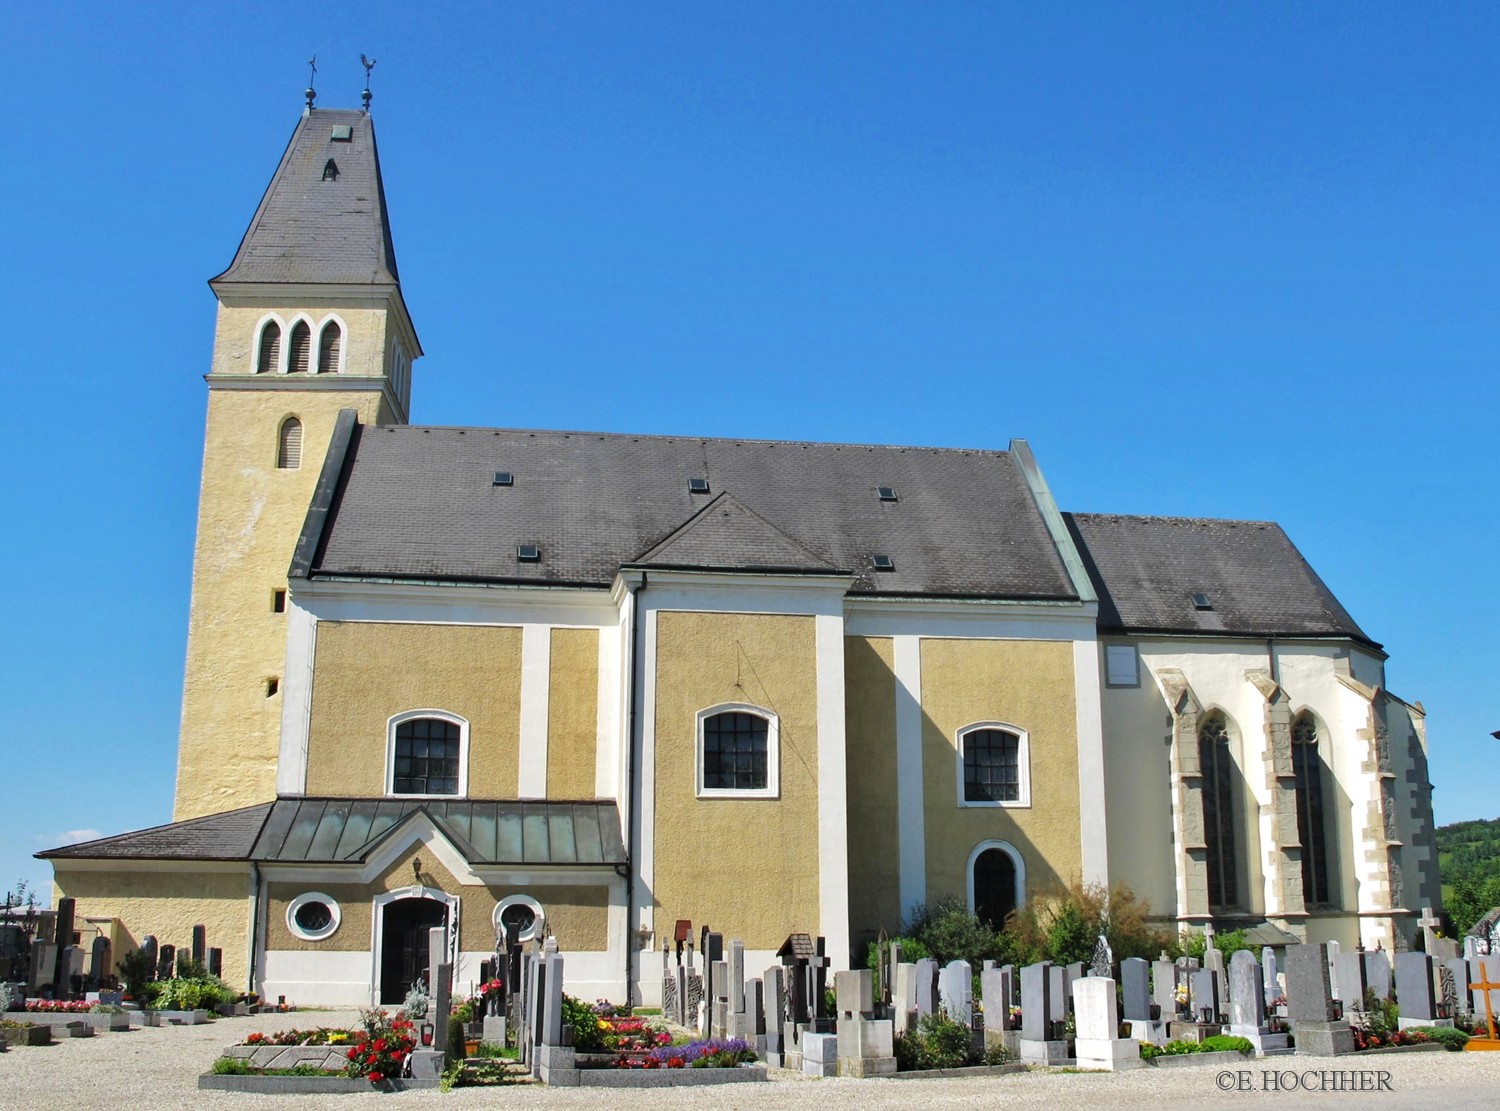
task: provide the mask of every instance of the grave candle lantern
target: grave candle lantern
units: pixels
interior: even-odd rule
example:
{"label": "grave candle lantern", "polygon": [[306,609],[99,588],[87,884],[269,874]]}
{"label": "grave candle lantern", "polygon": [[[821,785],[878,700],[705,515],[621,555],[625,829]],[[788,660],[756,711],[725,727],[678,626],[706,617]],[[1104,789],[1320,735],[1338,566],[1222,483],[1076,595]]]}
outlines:
{"label": "grave candle lantern", "polygon": [[424,1023],[420,1028],[421,1043],[425,1049],[432,1046],[434,1035],[434,1025],[431,1023]]}

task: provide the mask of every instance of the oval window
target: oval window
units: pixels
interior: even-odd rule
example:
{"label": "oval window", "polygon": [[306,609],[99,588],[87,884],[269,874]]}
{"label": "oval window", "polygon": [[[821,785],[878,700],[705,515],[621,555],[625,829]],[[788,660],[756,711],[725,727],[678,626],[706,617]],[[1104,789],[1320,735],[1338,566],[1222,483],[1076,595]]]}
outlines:
{"label": "oval window", "polygon": [[287,925],[293,935],[303,940],[315,941],[327,938],[338,929],[341,917],[338,903],[322,892],[307,892],[291,901],[287,911]]}

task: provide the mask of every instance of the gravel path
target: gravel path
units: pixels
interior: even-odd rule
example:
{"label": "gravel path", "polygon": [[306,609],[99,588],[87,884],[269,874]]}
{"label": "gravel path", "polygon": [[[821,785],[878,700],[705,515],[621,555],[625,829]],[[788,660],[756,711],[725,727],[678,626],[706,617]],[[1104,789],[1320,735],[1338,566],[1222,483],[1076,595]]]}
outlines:
{"label": "gravel path", "polygon": [[[904,1111],[908,1108],[1036,1108],[1048,1111],[1124,1107],[1134,1111],[1176,1110],[1219,1105],[1292,1109],[1323,1107],[1372,1107],[1419,1111],[1476,1111],[1500,1106],[1500,1053],[1427,1053],[1376,1055],[1335,1061],[1286,1058],[1240,1066],[1253,1090],[1221,1092],[1216,1068],[1148,1069],[1115,1075],[1035,1072],[990,1078],[914,1080],[813,1080],[783,1073],[771,1084],[698,1089],[606,1092],[533,1086],[456,1090],[444,1096],[432,1091],[314,1097],[268,1097],[197,1090],[196,1079],[224,1047],[257,1030],[354,1024],[355,1012],[302,1012],[298,1014],[227,1019],[201,1027],[146,1028],[0,1053],[0,1111],[102,1111],[235,1109],[257,1111],[267,1108],[356,1111],[362,1107],[497,1107],[531,1109],[618,1108],[622,1111],[745,1109],[831,1111]],[[1294,1070],[1300,1075],[1335,1069],[1388,1071],[1390,1092],[1262,1091],[1263,1072]]]}

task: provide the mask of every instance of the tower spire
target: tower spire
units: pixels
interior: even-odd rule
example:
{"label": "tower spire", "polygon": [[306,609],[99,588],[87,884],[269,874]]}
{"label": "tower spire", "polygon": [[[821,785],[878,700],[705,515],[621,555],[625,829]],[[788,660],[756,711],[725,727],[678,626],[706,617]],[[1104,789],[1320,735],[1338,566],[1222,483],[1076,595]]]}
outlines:
{"label": "tower spire", "polygon": [[361,97],[364,112],[368,113],[372,97],[370,86],[371,72],[376,64],[376,60],[368,57],[362,53],[360,57],[360,61],[365,70],[366,78],[365,87]]}
{"label": "tower spire", "polygon": [[307,110],[312,111],[316,97],[316,92],[314,87],[316,71],[316,54],[309,60],[310,74],[308,86],[305,92]]}

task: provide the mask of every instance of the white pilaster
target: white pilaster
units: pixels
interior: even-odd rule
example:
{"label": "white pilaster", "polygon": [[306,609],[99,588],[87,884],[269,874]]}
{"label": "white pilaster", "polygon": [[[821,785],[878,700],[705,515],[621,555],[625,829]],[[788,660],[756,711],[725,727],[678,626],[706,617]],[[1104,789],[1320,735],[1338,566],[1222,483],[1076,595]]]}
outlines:
{"label": "white pilaster", "polygon": [[597,699],[595,796],[601,798],[617,798],[617,780],[621,749],[621,649],[619,627],[606,627],[599,630]]}
{"label": "white pilaster", "polygon": [[1108,885],[1108,856],[1104,756],[1098,643],[1092,639],[1078,639],[1073,642],[1080,810],[1081,870],[1084,884]]}
{"label": "white pilaster", "polygon": [[548,727],[550,674],[551,626],[528,624],[522,628],[521,666],[518,798],[545,798],[547,789]]}
{"label": "white pilaster", "polygon": [[839,614],[819,614],[814,617],[816,663],[818,742],[818,809],[820,881],[820,923],[833,969],[844,969],[849,959],[849,928],[846,745],[846,706],[843,615]]}
{"label": "white pilaster", "polygon": [[897,808],[900,911],[903,921],[914,907],[927,901],[925,873],[925,815],[922,748],[921,663],[921,638],[914,635],[895,635],[893,639],[893,659],[895,678],[895,711],[897,762]]}

